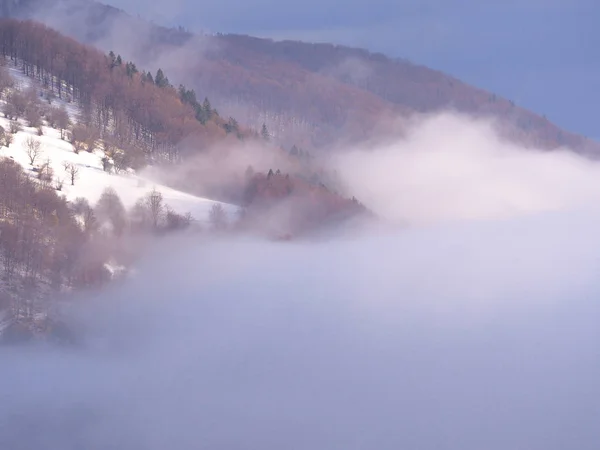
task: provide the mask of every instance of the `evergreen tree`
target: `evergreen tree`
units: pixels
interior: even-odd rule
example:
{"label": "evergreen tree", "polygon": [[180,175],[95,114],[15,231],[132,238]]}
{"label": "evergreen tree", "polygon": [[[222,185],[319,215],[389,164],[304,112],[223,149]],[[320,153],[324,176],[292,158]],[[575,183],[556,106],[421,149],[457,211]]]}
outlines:
{"label": "evergreen tree", "polygon": [[205,97],[202,107],[203,110],[206,115],[207,119],[211,117],[212,109],[211,104],[207,97]]}
{"label": "evergreen tree", "polygon": [[196,117],[200,122],[204,124],[211,118],[214,113],[211,106],[210,101],[205,97],[202,105],[197,104],[195,108],[196,112]]}
{"label": "evergreen tree", "polygon": [[109,53],[109,62],[111,69],[115,67],[116,65],[116,57],[115,53],[111,50]]}
{"label": "evergreen tree", "polygon": [[196,94],[194,90],[187,90],[184,85],[180,85],[179,88],[179,95],[182,102],[189,104],[195,107],[198,105],[196,97]]}
{"label": "evergreen tree", "polygon": [[269,169],[269,171],[267,175],[267,178],[271,178],[274,174],[272,169]]}
{"label": "evergreen tree", "polygon": [[299,152],[298,148],[295,144],[291,147],[290,151],[290,155],[294,156],[298,156]]}
{"label": "evergreen tree", "polygon": [[159,68],[157,71],[155,78],[155,84],[159,87],[163,88],[169,86],[169,82],[165,75],[163,71]]}
{"label": "evergreen tree", "polygon": [[122,60],[121,55],[118,55],[116,59],[116,61],[115,61],[117,66],[121,66],[122,64]]}
{"label": "evergreen tree", "polygon": [[224,127],[227,133],[237,132],[239,129],[238,123],[237,122],[233,117],[229,117],[229,118],[228,122],[224,125]]}
{"label": "evergreen tree", "polygon": [[203,107],[199,104],[197,104],[194,109],[195,109],[195,116],[197,120],[203,124],[207,123],[206,122],[206,116],[204,112]]}
{"label": "evergreen tree", "polygon": [[270,136],[269,132],[265,123],[263,123],[261,133],[262,138],[266,141],[268,141],[270,140]]}
{"label": "evergreen tree", "polygon": [[136,65],[132,62],[128,62],[126,65],[126,72],[128,77],[132,78],[134,74],[138,72]]}

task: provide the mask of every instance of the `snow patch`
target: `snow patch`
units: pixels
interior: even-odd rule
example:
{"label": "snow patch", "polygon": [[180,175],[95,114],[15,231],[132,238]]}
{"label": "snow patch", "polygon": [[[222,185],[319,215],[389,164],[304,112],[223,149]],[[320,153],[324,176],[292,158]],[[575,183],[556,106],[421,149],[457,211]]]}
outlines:
{"label": "snow patch", "polygon": [[[237,211],[237,206],[186,193],[166,186],[139,175],[132,170],[122,174],[109,173],[103,170],[102,160],[105,155],[103,151],[97,149],[92,152],[83,151],[75,153],[72,145],[61,138],[59,131],[49,127],[42,127],[44,136],[37,136],[37,129],[23,126],[23,130],[16,133],[9,147],[0,147],[0,156],[11,158],[23,167],[32,177],[36,175],[34,171],[47,161],[54,172],[54,180],[64,181],[60,194],[70,201],[80,197],[86,198],[93,206],[106,188],[112,188],[117,192],[126,208],[130,208],[150,191],[154,188],[161,193],[165,204],[178,214],[190,213],[195,220],[201,223],[208,223],[211,208],[216,204],[221,204],[231,220]],[[32,166],[23,146],[28,136],[34,136],[41,144],[41,153]],[[35,86],[35,82],[17,69],[11,67],[9,71],[16,81],[16,88],[24,89],[31,86]],[[70,177],[65,168],[65,164],[72,164],[79,170],[74,185],[71,185]],[[75,105],[62,101],[68,108],[69,114],[73,119],[78,115]],[[0,124],[8,132],[10,120],[0,117]],[[61,102],[56,98],[55,103]]]}

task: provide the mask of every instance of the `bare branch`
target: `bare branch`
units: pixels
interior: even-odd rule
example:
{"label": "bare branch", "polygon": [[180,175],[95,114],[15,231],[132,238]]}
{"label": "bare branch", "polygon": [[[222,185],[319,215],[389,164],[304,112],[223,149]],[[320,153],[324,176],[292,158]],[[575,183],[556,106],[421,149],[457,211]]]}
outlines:
{"label": "bare branch", "polygon": [[65,170],[69,176],[71,181],[71,185],[74,186],[74,185],[79,173],[79,168],[76,164],[64,161],[63,166]]}
{"label": "bare branch", "polygon": [[30,161],[30,164],[33,165],[41,153],[41,144],[36,138],[32,136],[28,136],[26,140],[23,144],[24,149]]}

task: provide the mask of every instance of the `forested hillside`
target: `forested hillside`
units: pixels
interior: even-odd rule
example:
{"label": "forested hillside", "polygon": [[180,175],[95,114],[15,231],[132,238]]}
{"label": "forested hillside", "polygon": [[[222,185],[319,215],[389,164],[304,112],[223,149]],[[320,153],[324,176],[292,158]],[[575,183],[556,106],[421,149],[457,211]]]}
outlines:
{"label": "forested hillside", "polygon": [[[289,153],[275,145],[267,128],[263,127],[260,134],[242,126],[233,118],[223,119],[207,98],[199,103],[195,91],[182,85],[175,88],[160,68],[155,75],[138,68],[134,62],[124,60],[118,52],[104,53],[80,43],[36,22],[5,19],[0,21],[0,42],[4,61],[38,84],[48,103],[48,107],[40,108],[34,90],[22,91],[16,90],[6,91],[4,115],[14,121],[22,120],[30,127],[52,126],[61,130],[61,137],[70,140],[74,152],[93,151],[99,146],[105,155],[104,170],[122,171],[130,167],[140,169],[148,164],[167,163],[174,168],[187,167],[191,171],[171,182],[205,195],[207,173],[212,175],[212,191],[253,211],[252,200],[278,202],[279,197],[247,198],[248,170],[266,175],[269,170],[283,170],[294,187],[294,198],[307,195],[315,205],[319,205],[322,197],[314,194],[323,188],[316,169],[311,166],[306,154],[295,146]],[[247,154],[244,145],[253,142],[262,149],[263,167],[252,166],[252,155]],[[64,104],[76,106],[80,112],[75,123],[70,123]],[[231,159],[246,157],[248,164],[230,170]],[[201,163],[188,163],[198,154],[207,158]],[[58,107],[51,106],[53,99],[64,106]],[[320,188],[315,191],[306,187],[312,184]],[[325,187],[328,196],[337,195]],[[3,71],[7,87],[10,81]]]}
{"label": "forested hillside", "polygon": [[418,112],[430,112],[450,108],[466,113],[501,119],[504,135],[521,144],[546,149],[567,146],[581,153],[597,155],[600,148],[597,143],[562,129],[545,118],[493,93],[468,85],[453,77],[425,67],[363,50],[328,44],[314,44],[291,41],[278,42],[246,36],[222,35],[198,36],[181,29],[169,29],[134,18],[120,10],[97,2],[78,0],[5,0],[3,14],[17,17],[33,17],[64,30],[74,37],[108,51],[118,42],[127,42],[122,53],[153,70],[161,68],[176,76],[179,80],[210,97],[222,114],[233,115],[238,121],[259,129],[264,122],[276,139],[288,149],[295,144],[309,149],[326,148],[335,143],[352,143],[396,128],[398,123],[394,119]]}
{"label": "forested hillside", "polygon": [[79,43],[39,23],[28,21],[1,20],[0,25],[0,36],[3,56],[14,62],[23,61],[26,75],[32,76],[59,98],[79,103],[84,110],[84,124],[99,131],[99,138],[126,148],[132,160],[143,156],[174,161],[181,157],[178,145],[183,139],[193,137],[193,145],[203,150],[232,132],[237,139],[243,137],[244,133],[233,119],[224,122],[208,102],[199,105],[194,92],[182,86],[178,90],[169,84],[168,79],[156,77],[156,83],[151,74],[139,71],[134,62],[126,61],[113,53],[108,56],[97,50]]}

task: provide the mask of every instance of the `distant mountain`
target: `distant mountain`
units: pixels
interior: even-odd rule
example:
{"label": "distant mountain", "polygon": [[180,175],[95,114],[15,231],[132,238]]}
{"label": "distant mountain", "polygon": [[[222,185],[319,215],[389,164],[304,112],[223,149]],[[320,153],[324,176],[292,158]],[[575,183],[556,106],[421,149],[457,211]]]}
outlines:
{"label": "distant mountain", "polygon": [[412,113],[424,113],[450,108],[461,112],[498,118],[502,122],[505,135],[522,144],[548,149],[567,146],[581,153],[596,154],[600,149],[597,143],[562,129],[542,117],[490,92],[471,86],[443,73],[402,60],[363,50],[328,44],[311,44],[293,41],[276,42],[271,40],[239,35],[222,35],[198,36],[181,29],[169,29],[137,19],[118,9],[89,0],[2,0],[2,14],[25,18],[34,18],[59,29],[82,41],[93,44],[107,51],[113,49],[153,70],[161,68],[175,81],[191,86],[202,96],[208,96],[222,115],[232,115],[242,122],[259,129],[263,122],[285,147],[295,144],[310,148],[326,147],[334,143],[355,142],[399,123],[393,119]]}

